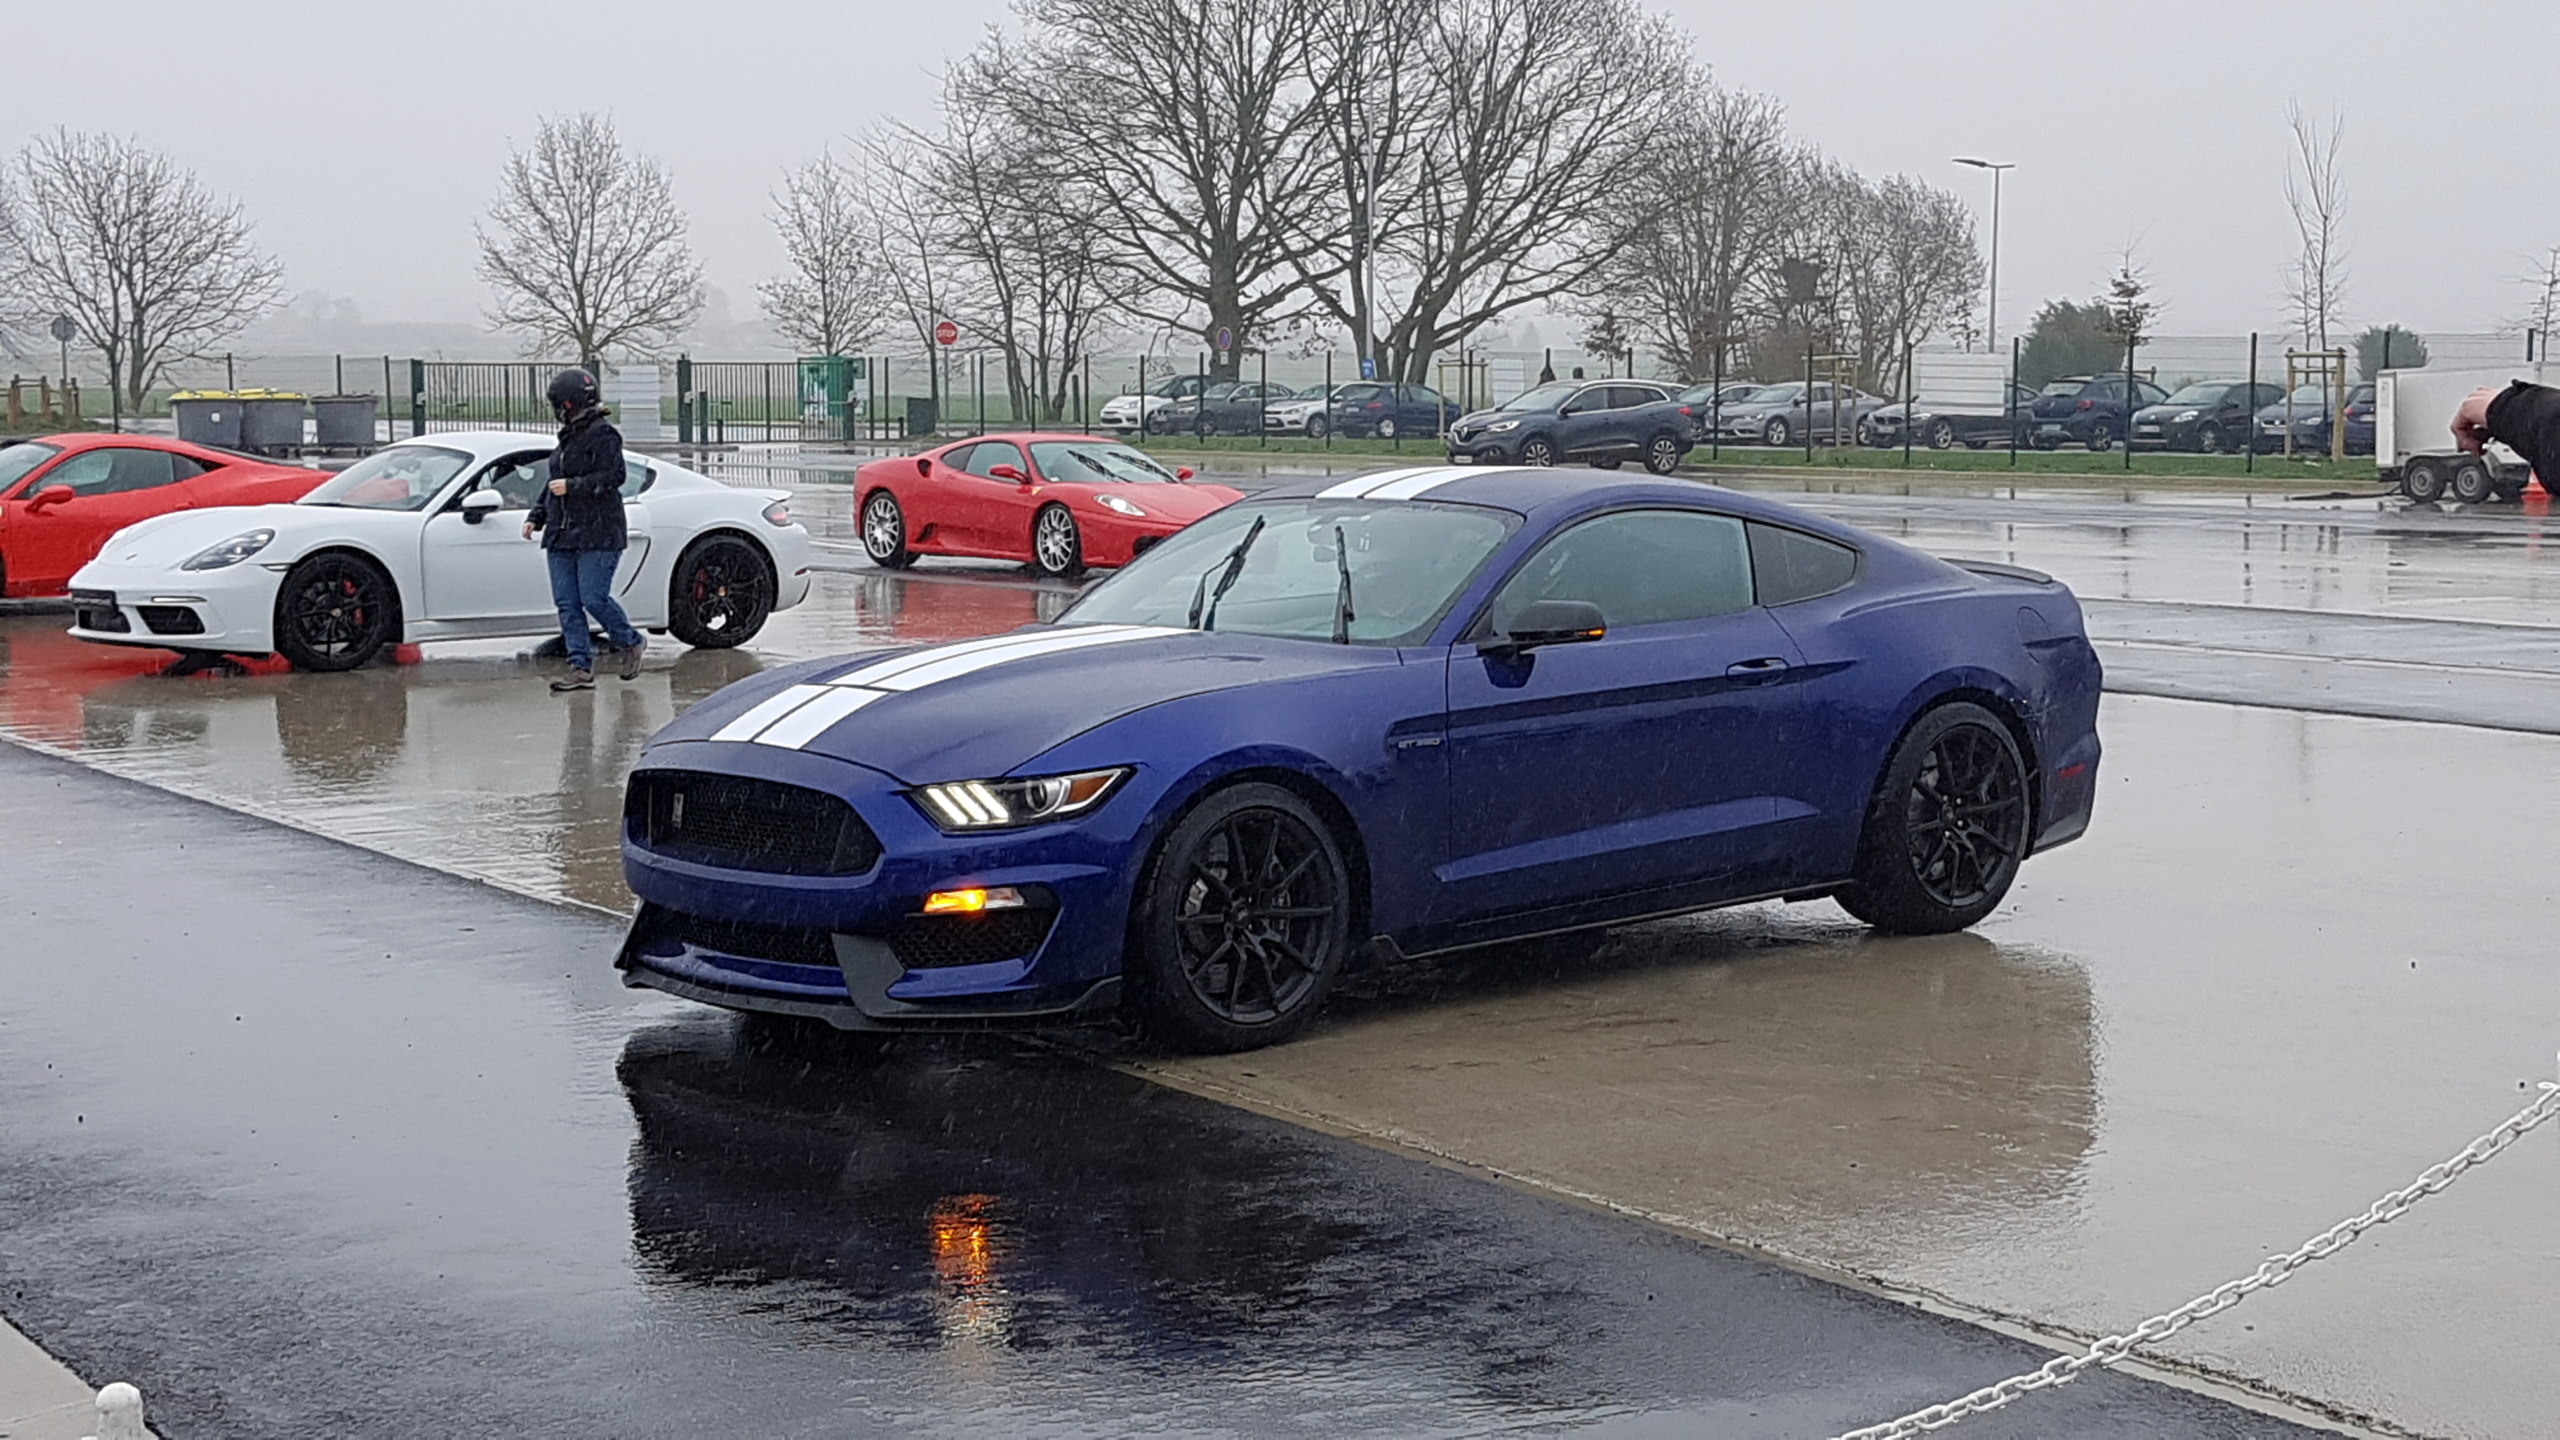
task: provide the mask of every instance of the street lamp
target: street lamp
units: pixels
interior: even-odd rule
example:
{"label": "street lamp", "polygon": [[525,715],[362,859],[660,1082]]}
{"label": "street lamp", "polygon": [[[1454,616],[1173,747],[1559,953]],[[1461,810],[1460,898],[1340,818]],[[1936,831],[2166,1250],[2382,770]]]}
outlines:
{"label": "street lamp", "polygon": [[1991,172],[1994,180],[1988,286],[1989,298],[1988,338],[1987,349],[1996,351],[1997,329],[1997,266],[1999,243],[2001,173],[2016,166],[2011,162],[1992,162],[1978,158],[1955,157],[1954,163]]}

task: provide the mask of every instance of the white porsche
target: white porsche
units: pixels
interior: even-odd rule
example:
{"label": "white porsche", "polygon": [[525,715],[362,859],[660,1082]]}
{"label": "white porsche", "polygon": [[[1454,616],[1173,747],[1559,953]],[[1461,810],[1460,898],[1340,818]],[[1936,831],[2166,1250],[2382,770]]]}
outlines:
{"label": "white porsche", "polygon": [[[402,440],[360,460],[295,503],[182,511],[149,519],[118,532],[70,581],[78,639],[216,655],[282,655],[300,670],[345,670],[398,643],[540,635],[558,629],[545,555],[521,530],[531,501],[548,479],[549,438],[509,432],[465,432]],[[615,578],[615,592],[634,625],[701,647],[729,647],[753,637],[773,611],[799,604],[810,590],[810,537],[790,516],[785,492],[734,487],[659,459],[632,455],[623,492],[630,540]]]}

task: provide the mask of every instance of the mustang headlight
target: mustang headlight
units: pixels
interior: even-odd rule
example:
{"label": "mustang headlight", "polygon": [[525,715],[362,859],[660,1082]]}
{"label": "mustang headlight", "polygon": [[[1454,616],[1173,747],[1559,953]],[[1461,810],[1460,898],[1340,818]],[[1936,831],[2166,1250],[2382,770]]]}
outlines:
{"label": "mustang headlight", "polygon": [[1130,772],[1128,766],[1047,777],[955,782],[925,786],[911,793],[935,825],[947,831],[971,831],[1016,828],[1079,815],[1099,804]]}
{"label": "mustang headlight", "polygon": [[234,536],[200,552],[183,562],[180,568],[186,571],[209,571],[236,565],[261,551],[274,540],[274,530],[262,528]]}
{"label": "mustang headlight", "polygon": [[1106,508],[1121,514],[1134,517],[1143,517],[1146,512],[1136,504],[1120,496],[1112,494],[1103,494],[1096,497],[1099,504]]}

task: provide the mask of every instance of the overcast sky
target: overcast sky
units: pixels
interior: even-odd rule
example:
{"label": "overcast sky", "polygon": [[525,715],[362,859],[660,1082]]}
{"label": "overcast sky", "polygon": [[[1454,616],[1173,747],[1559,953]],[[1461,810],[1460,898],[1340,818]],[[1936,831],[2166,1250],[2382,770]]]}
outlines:
{"label": "overcast sky", "polygon": [[[2131,241],[2166,307],[2160,333],[2228,332],[2281,324],[2283,270],[2295,243],[2282,195],[2288,98],[2319,114],[2344,107],[2350,318],[2439,330],[2494,329],[2523,313],[2532,256],[2560,239],[2560,189],[2549,182],[2560,137],[2544,72],[2560,45],[2560,6],[2526,1],[2442,7],[2349,0],[2138,5],[1666,0],[1720,81],[1780,97],[1800,135],[1871,175],[1902,171],[1957,190],[1988,216],[1988,178],[1948,163],[1959,154],[2017,162],[2005,186],[2000,261],[2004,333],[2047,297],[2092,295]],[[56,125],[134,133],[243,199],[293,288],[353,298],[369,320],[465,320],[481,308],[470,237],[506,153],[547,113],[608,108],[630,142],[669,164],[711,281],[742,312],[781,257],[767,222],[768,193],[782,170],[885,114],[927,118],[935,69],[1009,15],[1003,0],[754,0],[572,4],[454,0],[399,6],[308,0],[126,0],[114,21],[12,25],[0,133],[8,142]]]}

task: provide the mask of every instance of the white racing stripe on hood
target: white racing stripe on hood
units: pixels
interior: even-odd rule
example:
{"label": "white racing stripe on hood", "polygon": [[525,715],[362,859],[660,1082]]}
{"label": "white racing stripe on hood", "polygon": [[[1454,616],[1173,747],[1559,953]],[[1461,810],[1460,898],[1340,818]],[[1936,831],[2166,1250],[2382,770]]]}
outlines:
{"label": "white racing stripe on hood", "polygon": [[1015,634],[939,647],[857,668],[825,684],[795,684],[759,703],[714,734],[713,739],[750,742],[800,750],[845,718],[877,701],[1015,661],[1143,639],[1188,633],[1181,629],[1145,626],[1087,626],[1025,634]]}

